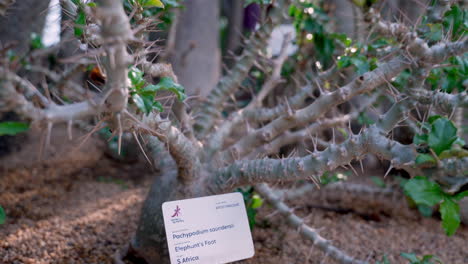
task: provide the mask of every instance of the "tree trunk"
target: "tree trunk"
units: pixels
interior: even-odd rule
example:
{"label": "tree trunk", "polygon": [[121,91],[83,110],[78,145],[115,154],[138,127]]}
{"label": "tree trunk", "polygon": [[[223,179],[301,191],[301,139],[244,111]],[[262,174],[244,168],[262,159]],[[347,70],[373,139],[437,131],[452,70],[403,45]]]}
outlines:
{"label": "tree trunk", "polygon": [[205,189],[199,188],[201,184],[188,185],[184,185],[178,176],[178,170],[174,161],[166,150],[164,144],[153,137],[149,137],[147,146],[149,151],[154,158],[153,163],[156,168],[160,170],[160,175],[157,176],[151,186],[148,194],[142,208],[137,230],[135,236],[132,240],[131,245],[131,250],[136,256],[141,257],[151,264],[155,263],[160,264],[169,264],[170,262],[162,211],[162,204],[167,201],[185,199],[188,197],[196,197],[210,194]]}
{"label": "tree trunk", "polygon": [[220,72],[219,26],[219,2],[211,0],[192,0],[184,2],[185,8],[180,12],[176,33],[175,49],[171,61],[175,72],[178,77],[179,81],[185,88],[188,95],[199,95],[203,97],[207,95],[219,80]]}
{"label": "tree trunk", "polygon": [[223,61],[228,67],[231,67],[234,61],[232,55],[237,54],[241,46],[241,43],[243,31],[244,7],[244,0],[227,0],[222,3],[226,6],[225,11],[226,15],[228,19],[228,23],[227,36],[225,42],[225,49],[223,52],[224,56]]}
{"label": "tree trunk", "polygon": [[50,1],[44,0],[40,1],[30,0],[17,0],[7,11],[6,16],[0,16],[0,42],[3,44],[14,41],[16,42],[15,51],[21,54],[28,50],[30,42],[30,35],[34,32],[41,36],[44,25],[48,7]]}

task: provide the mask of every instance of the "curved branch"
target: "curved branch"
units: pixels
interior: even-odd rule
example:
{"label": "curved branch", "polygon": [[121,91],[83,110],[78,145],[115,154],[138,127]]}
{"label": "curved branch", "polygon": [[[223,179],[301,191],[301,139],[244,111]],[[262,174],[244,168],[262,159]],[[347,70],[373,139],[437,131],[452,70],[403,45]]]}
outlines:
{"label": "curved branch", "polygon": [[329,93],[321,95],[318,99],[308,106],[293,113],[286,113],[265,126],[253,132],[222,153],[223,160],[231,161],[236,157],[243,157],[248,154],[251,150],[272,140],[285,131],[294,127],[303,126],[315,121],[330,109],[348,100],[357,95],[374,89],[388,80],[394,77],[407,67],[409,66],[401,57],[397,57],[379,67],[373,71],[360,76],[341,88]]}
{"label": "curved branch", "polygon": [[312,241],[315,246],[316,246],[325,253],[340,263],[353,264],[364,264],[368,262],[355,259],[351,257],[337,248],[331,244],[331,242],[320,236],[318,232],[314,229],[305,224],[303,219],[293,213],[293,210],[289,207],[277,197],[276,193],[265,184],[260,184],[255,186],[256,191],[261,195],[271,204],[275,207],[282,216],[285,217],[289,224],[296,229],[303,237]]}
{"label": "curved branch", "polygon": [[321,152],[317,151],[307,156],[299,158],[275,159],[244,160],[234,162],[232,165],[219,169],[209,183],[210,188],[217,191],[228,189],[234,186],[247,185],[262,182],[297,181],[295,180],[307,179],[313,175],[321,175],[326,171],[330,171],[344,165],[350,164],[353,159],[362,159],[366,153],[372,153],[386,160],[390,160],[393,167],[404,169],[412,174],[416,174],[419,170],[414,165],[417,153],[413,147],[409,145],[403,145],[384,136],[379,128],[375,125],[364,130],[360,135],[353,135],[341,144],[331,144],[328,148]]}
{"label": "curved branch", "polygon": [[[142,122],[138,128],[140,132],[144,132],[156,137],[160,140],[165,143],[167,148],[177,165],[179,171],[178,175],[182,180],[183,183],[190,184],[200,170],[200,162],[197,154],[199,150],[184,134],[171,124],[170,120],[162,120],[159,115],[151,114],[147,116],[143,116]],[[131,117],[133,121],[138,122],[137,118]]]}

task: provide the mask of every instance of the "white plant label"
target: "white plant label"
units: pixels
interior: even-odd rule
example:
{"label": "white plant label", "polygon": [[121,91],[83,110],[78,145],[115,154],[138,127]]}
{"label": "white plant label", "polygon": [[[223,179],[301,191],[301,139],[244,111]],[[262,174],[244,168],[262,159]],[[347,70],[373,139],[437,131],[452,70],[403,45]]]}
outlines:
{"label": "white plant label", "polygon": [[254,247],[244,202],[241,193],[231,193],[226,194],[183,200],[173,201],[163,203],[162,208],[165,226],[166,235],[170,256],[171,264],[218,264],[231,262],[253,257],[254,253]]}

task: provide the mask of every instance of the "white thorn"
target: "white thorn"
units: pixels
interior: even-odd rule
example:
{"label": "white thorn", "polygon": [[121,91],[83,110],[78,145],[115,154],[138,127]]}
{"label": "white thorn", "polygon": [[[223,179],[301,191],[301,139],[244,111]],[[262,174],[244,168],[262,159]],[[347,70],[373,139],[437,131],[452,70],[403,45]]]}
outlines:
{"label": "white thorn", "polygon": [[357,172],[351,164],[352,163],[348,163],[348,165],[352,170],[355,174],[357,176],[359,176]]}
{"label": "white thorn", "polygon": [[70,141],[73,139],[72,130],[73,121],[71,120],[69,120],[67,126],[68,137]]}
{"label": "white thorn", "polygon": [[393,167],[393,165],[390,165],[386,173],[385,172],[384,178],[386,178],[386,177],[389,173]]}
{"label": "white thorn", "polygon": [[144,150],[138,138],[136,133],[135,132],[134,130],[132,133],[135,139],[143,154],[145,158],[152,167],[152,164],[150,160]]}
{"label": "white thorn", "polygon": [[49,145],[50,145],[51,131],[53,126],[53,122],[48,122],[47,127],[47,131],[45,145],[45,146],[46,151]]}
{"label": "white thorn", "polygon": [[118,155],[122,154],[121,153],[122,137],[123,134],[121,122],[121,118],[120,114],[117,114],[117,118],[118,126]]}

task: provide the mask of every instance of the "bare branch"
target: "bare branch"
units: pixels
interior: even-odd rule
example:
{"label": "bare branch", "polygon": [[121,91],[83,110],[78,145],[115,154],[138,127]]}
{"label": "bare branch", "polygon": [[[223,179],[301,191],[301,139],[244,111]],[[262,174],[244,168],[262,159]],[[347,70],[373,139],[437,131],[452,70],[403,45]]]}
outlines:
{"label": "bare branch", "polygon": [[266,200],[276,208],[281,215],[287,219],[288,223],[300,233],[303,237],[312,241],[314,245],[340,263],[359,264],[363,264],[368,262],[355,259],[351,257],[334,246],[327,240],[320,236],[318,232],[314,229],[305,224],[303,219],[293,213],[293,210],[280,200],[272,189],[271,189],[265,184],[259,184],[254,187]]}

